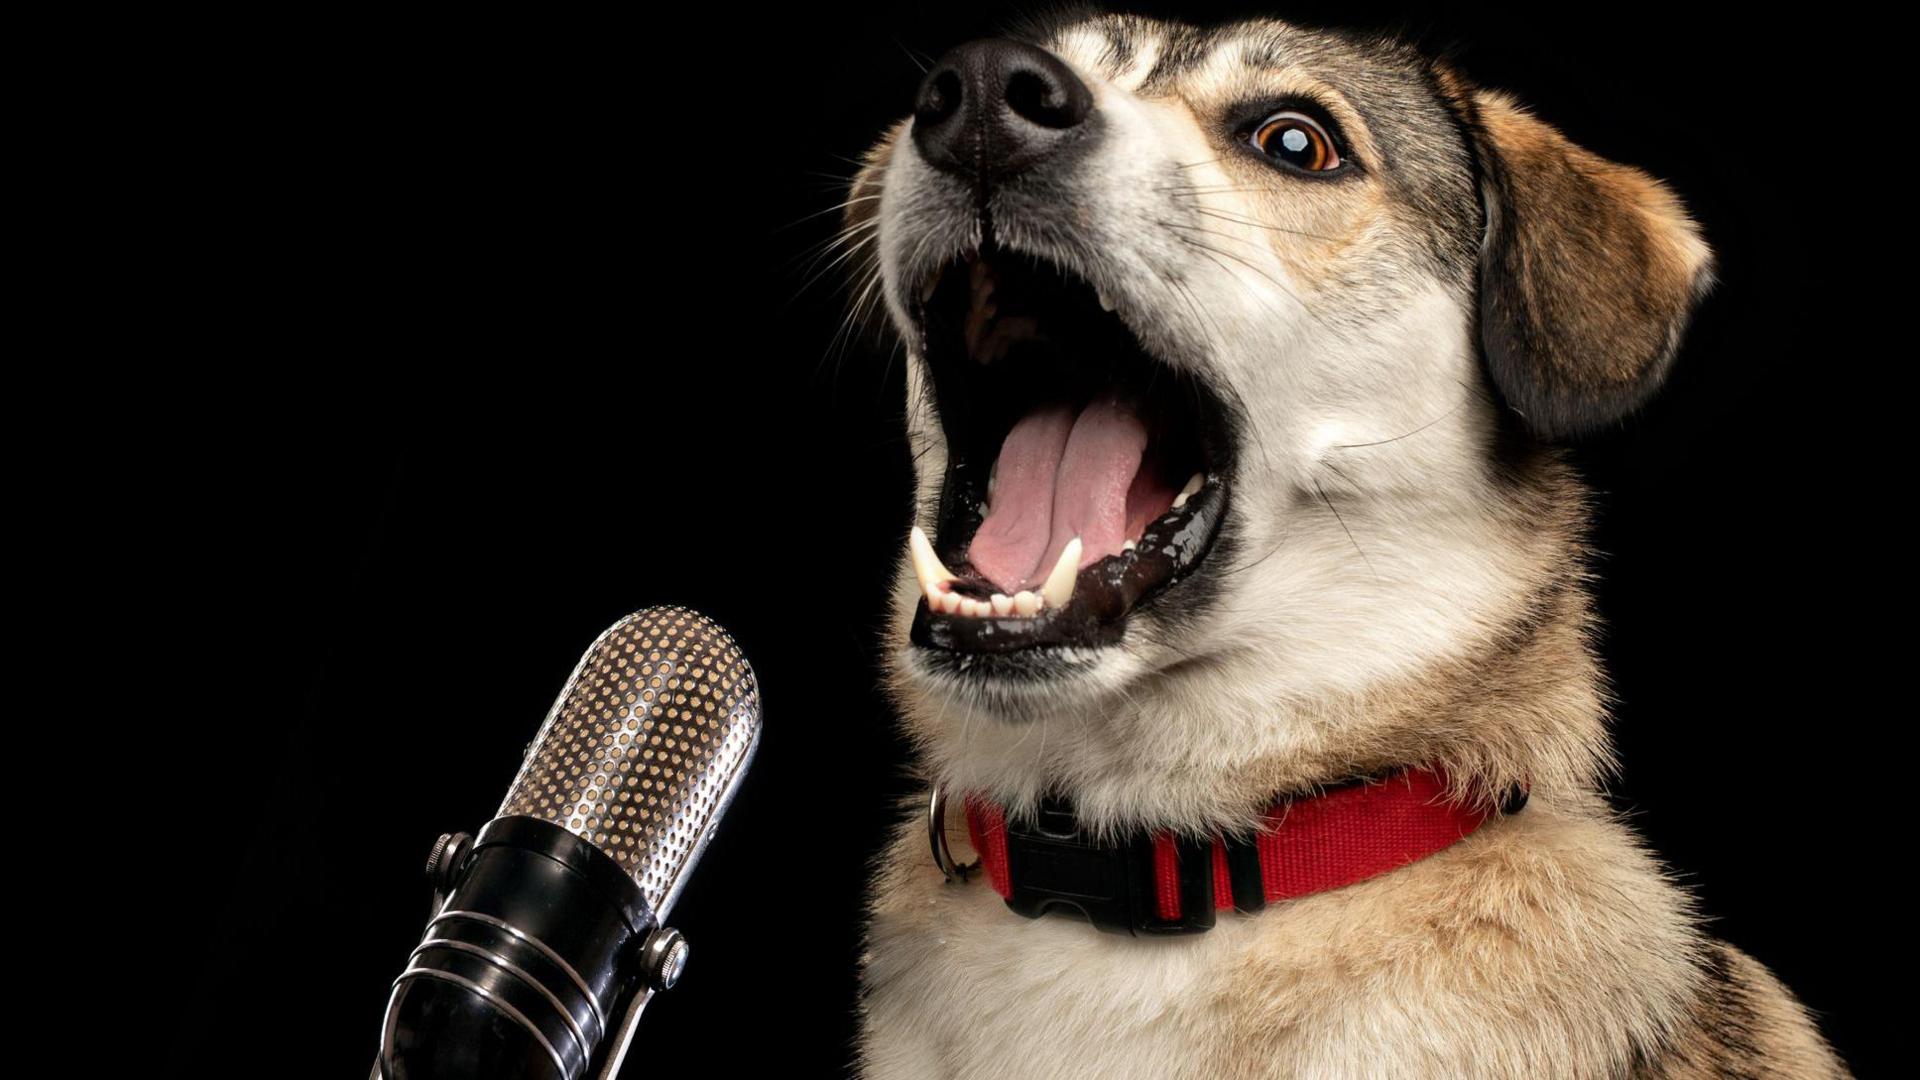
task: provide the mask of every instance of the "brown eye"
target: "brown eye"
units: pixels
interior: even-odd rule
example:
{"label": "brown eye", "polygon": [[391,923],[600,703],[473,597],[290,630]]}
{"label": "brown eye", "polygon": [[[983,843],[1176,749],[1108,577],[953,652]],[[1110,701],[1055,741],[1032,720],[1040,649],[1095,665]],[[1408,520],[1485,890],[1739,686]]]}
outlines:
{"label": "brown eye", "polygon": [[1331,135],[1315,120],[1297,111],[1281,111],[1263,120],[1250,137],[1253,147],[1271,158],[1303,171],[1320,172],[1335,169],[1341,164],[1342,159]]}

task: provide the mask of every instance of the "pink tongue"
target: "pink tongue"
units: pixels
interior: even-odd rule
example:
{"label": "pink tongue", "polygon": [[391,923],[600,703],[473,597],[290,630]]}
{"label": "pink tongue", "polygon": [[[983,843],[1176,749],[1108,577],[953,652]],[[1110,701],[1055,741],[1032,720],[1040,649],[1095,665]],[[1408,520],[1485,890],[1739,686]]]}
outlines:
{"label": "pink tongue", "polygon": [[1076,416],[1065,406],[1039,409],[1017,421],[1002,445],[989,513],[976,534],[967,555],[972,566],[1007,594],[1041,585],[1069,540],[1078,535],[1082,541],[1081,567],[1118,552],[1127,536],[1127,498],[1146,448],[1147,432],[1139,417],[1115,400],[1103,397],[1089,405]]}

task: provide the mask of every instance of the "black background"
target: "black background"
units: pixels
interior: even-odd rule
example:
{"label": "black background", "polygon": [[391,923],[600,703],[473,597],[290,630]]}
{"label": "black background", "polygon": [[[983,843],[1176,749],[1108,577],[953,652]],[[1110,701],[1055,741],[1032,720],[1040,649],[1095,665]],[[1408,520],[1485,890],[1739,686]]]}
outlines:
{"label": "black background", "polygon": [[[250,47],[173,71],[165,141],[146,214],[180,299],[154,307],[155,329],[192,361],[153,366],[134,389],[181,402],[130,426],[111,471],[119,568],[156,594],[129,617],[141,638],[176,654],[149,693],[169,713],[155,843],[133,859],[162,895],[152,913],[194,957],[140,1016],[173,1066],[196,1074],[365,1076],[387,991],[427,914],[418,868],[435,835],[487,820],[554,693],[597,631],[634,607],[684,602],[732,629],[767,691],[766,735],[755,770],[675,915],[695,947],[685,984],[652,1004],[636,1043],[662,1076],[699,1065],[835,1075],[849,1059],[864,868],[910,782],[875,676],[887,585],[906,530],[909,489],[899,361],[887,348],[840,340],[844,278],[807,261],[832,235],[852,161],[906,107],[926,58],[1001,21],[1003,10],[952,4],[942,9],[700,9],[577,24],[546,15],[346,18],[248,28]],[[1597,490],[1606,658],[1618,690],[1619,804],[1698,896],[1718,932],[1770,966],[1816,1011],[1837,1047],[1863,1065],[1874,1037],[1862,975],[1879,957],[1857,857],[1875,664],[1832,576],[1867,555],[1827,450],[1845,430],[1816,296],[1835,282],[1806,179],[1846,149],[1781,62],[1810,47],[1797,22],[1696,20],[1659,7],[1610,6],[1591,16],[1363,4],[1279,4],[1300,21],[1395,28],[1449,49],[1479,82],[1510,89],[1585,146],[1665,177],[1686,197],[1720,256],[1721,284],[1696,321],[1669,389],[1641,418],[1577,451]],[[1144,5],[1201,19],[1212,5]]]}

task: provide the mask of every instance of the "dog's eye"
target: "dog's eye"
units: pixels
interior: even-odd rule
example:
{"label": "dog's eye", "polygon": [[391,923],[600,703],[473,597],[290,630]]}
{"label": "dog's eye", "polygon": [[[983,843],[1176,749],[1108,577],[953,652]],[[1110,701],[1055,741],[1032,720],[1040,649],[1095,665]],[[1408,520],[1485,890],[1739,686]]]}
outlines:
{"label": "dog's eye", "polygon": [[1342,158],[1332,136],[1315,120],[1297,111],[1282,111],[1265,118],[1249,136],[1252,146],[1268,157],[1303,171],[1320,172],[1335,169],[1341,164]]}

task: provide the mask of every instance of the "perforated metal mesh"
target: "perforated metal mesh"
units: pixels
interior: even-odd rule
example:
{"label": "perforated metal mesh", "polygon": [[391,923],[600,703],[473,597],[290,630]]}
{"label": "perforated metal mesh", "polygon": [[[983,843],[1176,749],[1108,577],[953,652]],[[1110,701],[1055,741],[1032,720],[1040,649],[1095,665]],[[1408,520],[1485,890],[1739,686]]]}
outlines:
{"label": "perforated metal mesh", "polygon": [[657,914],[663,912],[750,753],[761,718],[756,681],[742,653],[721,627],[697,613],[678,607],[644,609],[618,622],[591,646],[554,705],[498,815],[527,815],[550,821],[595,844],[631,873]]}

